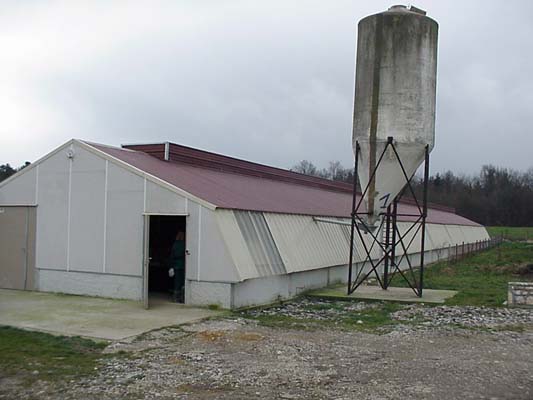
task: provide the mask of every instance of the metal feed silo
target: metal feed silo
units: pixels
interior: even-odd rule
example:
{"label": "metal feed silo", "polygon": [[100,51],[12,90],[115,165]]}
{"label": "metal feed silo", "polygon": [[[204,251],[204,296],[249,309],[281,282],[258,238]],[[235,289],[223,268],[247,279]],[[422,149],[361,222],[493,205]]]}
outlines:
{"label": "metal feed silo", "polygon": [[[353,137],[354,152],[359,145],[358,175],[362,189],[367,188],[364,199],[367,211],[366,222],[372,227],[406,184],[405,175],[411,177],[424,160],[427,147],[430,152],[434,144],[438,24],[423,11],[414,7],[392,6],[387,11],[366,17],[359,22],[358,31]],[[395,146],[387,146],[388,140],[392,140]]]}

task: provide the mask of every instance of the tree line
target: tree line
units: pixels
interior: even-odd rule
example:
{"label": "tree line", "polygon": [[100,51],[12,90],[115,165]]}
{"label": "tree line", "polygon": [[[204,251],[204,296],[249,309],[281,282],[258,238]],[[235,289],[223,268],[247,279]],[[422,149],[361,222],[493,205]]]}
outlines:
{"label": "tree line", "polygon": [[[450,171],[435,174],[430,177],[428,189],[428,201],[455,208],[458,214],[487,226],[533,226],[533,167],[524,172],[485,164],[478,173],[471,175],[457,175]],[[339,161],[330,162],[327,168],[318,169],[311,161],[303,160],[290,170],[297,172],[343,182],[353,183],[353,168],[344,168]],[[423,181],[421,177],[415,175],[412,179],[414,189],[417,196],[423,192]]]}
{"label": "tree line", "polygon": [[13,167],[8,163],[0,165],[0,182],[8,178],[12,175],[21,170],[31,164],[27,161],[22,166],[15,168]]}

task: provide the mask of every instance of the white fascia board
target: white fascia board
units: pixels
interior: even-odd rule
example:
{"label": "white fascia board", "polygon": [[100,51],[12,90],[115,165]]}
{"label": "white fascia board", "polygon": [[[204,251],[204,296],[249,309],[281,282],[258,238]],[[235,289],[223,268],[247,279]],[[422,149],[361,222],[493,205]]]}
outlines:
{"label": "white fascia board", "polygon": [[197,197],[188,192],[161,179],[142,170],[107,153],[92,146],[84,141],[73,139],[74,142],[89,151],[126,169],[135,174],[144,178],[171,191],[197,203],[211,210],[215,210],[217,206]]}
{"label": "white fascia board", "polygon": [[5,203],[7,204],[0,204],[0,208],[7,207],[37,207],[37,204],[32,203],[22,204],[24,203],[16,204],[11,204]]}
{"label": "white fascia board", "polygon": [[0,188],[22,175],[24,173],[29,171],[49,158],[76,142],[75,139],[72,139],[53,150],[49,153],[37,160],[21,170],[17,172],[8,178],[0,182]]}

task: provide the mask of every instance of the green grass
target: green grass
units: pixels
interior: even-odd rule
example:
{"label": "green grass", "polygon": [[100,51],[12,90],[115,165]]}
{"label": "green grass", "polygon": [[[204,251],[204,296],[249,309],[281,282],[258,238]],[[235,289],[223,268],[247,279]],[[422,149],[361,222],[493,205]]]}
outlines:
{"label": "green grass", "polygon": [[[432,289],[456,290],[459,294],[446,301],[446,305],[501,307],[506,299],[508,282],[513,281],[533,281],[533,275],[522,274],[525,265],[533,263],[533,244],[522,242],[505,242],[499,246],[467,257],[455,263],[442,262],[426,267],[424,281],[424,288]],[[263,325],[272,327],[305,330],[330,329],[332,328],[361,331],[372,333],[386,333],[394,324],[401,323],[391,318],[391,314],[403,307],[399,303],[375,301],[380,306],[360,311],[348,311],[344,310],[347,303],[342,301],[333,301],[325,303],[308,304],[303,307],[310,311],[317,311],[325,309],[339,309],[338,315],[324,320],[278,314],[270,315],[253,315],[253,310],[241,311],[238,316],[256,320]],[[503,326],[495,330],[510,330],[520,332],[524,330],[523,325]],[[406,287],[408,285],[397,275],[393,281],[392,286]],[[405,323],[417,324],[421,321],[415,318]]]}
{"label": "green grass", "polygon": [[4,326],[0,326],[0,377],[14,377],[19,378],[30,383],[36,379],[46,380],[65,379],[82,376],[93,372],[98,364],[98,359],[102,357],[102,350],[107,344],[77,337],[54,336],[49,334],[29,331]]}
{"label": "green grass", "polygon": [[[445,302],[449,305],[468,305],[497,307],[502,306],[507,297],[507,284],[511,281],[528,281],[533,280],[533,276],[523,275],[518,274],[519,266],[528,263],[533,263],[533,244],[517,242],[504,242],[501,246],[470,256],[456,263],[440,262],[426,268],[424,275],[424,287],[428,289],[444,289],[457,290],[458,294]],[[401,278],[396,276],[391,286],[407,286]]]}
{"label": "green grass", "polygon": [[[349,313],[342,318],[342,325],[348,328],[372,332],[377,331],[378,328],[382,328],[396,323],[397,322],[391,319],[391,314],[396,311],[401,307],[398,303],[390,302],[383,302],[379,308],[365,310],[359,313]],[[359,320],[363,322],[362,324],[357,323]]]}
{"label": "green grass", "polygon": [[505,227],[496,226],[492,227],[486,227],[491,237],[504,237],[504,239],[515,241],[533,240],[533,227]]}
{"label": "green grass", "polygon": [[[397,311],[400,307],[399,303],[387,302],[382,302],[379,307],[358,311],[340,312],[338,316],[323,320],[293,317],[279,314],[277,315],[259,315],[255,316],[244,312],[238,316],[256,320],[262,325],[271,327],[304,330],[312,330],[332,328],[359,331],[372,333],[381,332],[386,332],[386,327],[398,323],[391,318],[391,313]],[[343,301],[324,304],[310,304],[305,307],[311,311],[329,308],[343,310],[347,303]]]}

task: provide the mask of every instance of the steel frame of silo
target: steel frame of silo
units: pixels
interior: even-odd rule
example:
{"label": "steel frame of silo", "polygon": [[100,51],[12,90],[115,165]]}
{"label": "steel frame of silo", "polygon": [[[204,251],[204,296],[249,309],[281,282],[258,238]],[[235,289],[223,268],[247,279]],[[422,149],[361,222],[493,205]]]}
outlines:
{"label": "steel frame of silo", "polygon": [[[351,295],[373,272],[382,289],[387,290],[392,280],[397,274],[403,278],[418,297],[422,297],[423,287],[425,237],[427,210],[427,198],[429,174],[429,145],[425,145],[423,195],[420,203],[415,193],[411,182],[412,178],[407,175],[400,156],[395,147],[393,137],[388,137],[387,142],[374,168],[370,173],[367,186],[362,189],[359,202],[356,198],[360,144],[356,142],[351,220],[350,250],[348,275],[348,295]],[[371,213],[359,211],[364,197],[388,148],[392,148],[399,164],[406,182],[403,189],[380,215],[382,216],[379,228],[374,232],[381,232],[385,223],[385,239],[378,237],[364,221],[362,217]],[[361,241],[366,254],[366,257],[355,275],[354,266],[353,262],[355,231]],[[408,190],[413,198],[418,211],[416,214],[398,213],[398,204],[404,194]],[[416,237],[419,232],[421,233],[420,244],[420,262],[417,279],[411,258],[408,252]],[[410,217],[415,219],[403,234],[398,230],[397,217]],[[376,260],[371,256],[376,243],[381,249],[384,255]],[[362,234],[370,234],[372,239],[369,247],[365,241]],[[408,268],[404,271],[399,267],[405,258]],[[411,231],[415,231],[406,245],[404,240]],[[370,262],[370,270],[362,276],[366,264]],[[379,275],[378,269],[383,262],[383,278]],[[408,273],[412,280],[407,277]]]}

